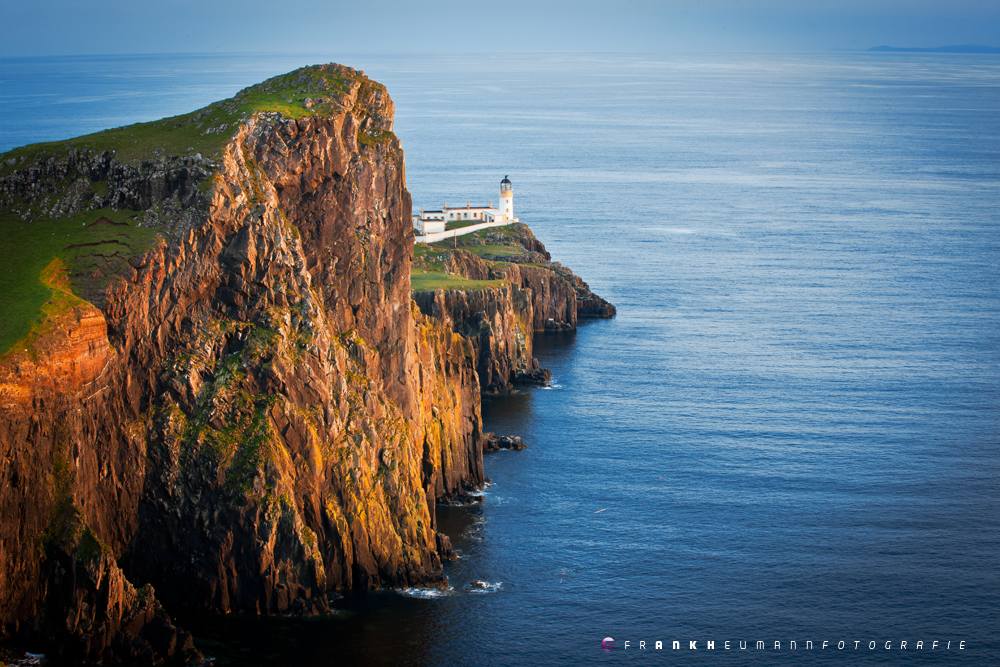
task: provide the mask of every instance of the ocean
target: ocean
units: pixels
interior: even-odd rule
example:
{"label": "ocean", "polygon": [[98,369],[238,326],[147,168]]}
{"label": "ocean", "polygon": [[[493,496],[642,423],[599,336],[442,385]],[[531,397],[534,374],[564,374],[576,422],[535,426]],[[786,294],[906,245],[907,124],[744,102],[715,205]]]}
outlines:
{"label": "ocean", "polygon": [[337,601],[339,616],[321,619],[180,616],[216,665],[743,665],[1000,664],[1000,57],[941,54],[829,53],[789,54],[453,54],[432,55],[172,56],[0,59],[0,150],[193,110],[270,76],[306,64],[335,60],[358,68],[387,86],[397,108],[395,130],[405,150],[408,186],[416,207],[496,201],[503,176],[513,181],[515,211],[552,253],[619,309],[614,320],[583,322],[576,332],[535,335],[536,357],[553,372],[553,386],[483,399],[485,429],[523,436],[529,449],[485,455],[486,474],[494,481],[478,507],[440,509],[440,523],[463,558],[445,567],[453,590],[353,593]]}

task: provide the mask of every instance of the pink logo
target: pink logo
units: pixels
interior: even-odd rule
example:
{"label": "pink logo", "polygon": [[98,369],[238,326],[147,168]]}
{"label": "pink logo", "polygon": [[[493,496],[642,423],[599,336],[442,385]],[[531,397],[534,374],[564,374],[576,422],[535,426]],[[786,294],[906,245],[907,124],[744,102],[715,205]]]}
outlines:
{"label": "pink logo", "polygon": [[614,639],[610,637],[606,637],[608,638],[603,639],[601,643],[601,648],[607,652],[611,652],[615,648]]}

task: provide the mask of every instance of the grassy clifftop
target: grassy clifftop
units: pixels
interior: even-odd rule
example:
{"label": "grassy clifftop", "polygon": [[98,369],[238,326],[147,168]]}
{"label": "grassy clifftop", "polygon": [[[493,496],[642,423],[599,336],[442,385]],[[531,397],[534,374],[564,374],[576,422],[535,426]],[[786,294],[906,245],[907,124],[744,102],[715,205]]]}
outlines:
{"label": "grassy clifftop", "polygon": [[435,290],[439,289],[472,290],[501,284],[505,280],[474,280],[464,276],[462,267],[456,266],[453,260],[453,250],[460,249],[476,256],[484,262],[484,266],[500,269],[511,263],[542,267],[549,258],[543,247],[534,237],[525,224],[518,224],[484,229],[465,235],[429,244],[415,244],[413,262],[411,270],[411,287],[413,291]]}
{"label": "grassy clifftop", "polygon": [[357,99],[364,99],[367,88],[384,92],[384,86],[370,80],[361,72],[342,65],[330,64],[305,67],[270,79],[242,90],[234,96],[189,113],[154,121],[115,128],[67,140],[28,145],[0,154],[0,177],[47,157],[61,155],[72,149],[80,151],[112,151],[119,162],[137,164],[161,154],[170,155],[185,155],[199,153],[207,157],[218,155],[239,124],[257,112],[277,112],[289,118],[330,114],[346,109],[345,101],[355,82],[361,85]]}

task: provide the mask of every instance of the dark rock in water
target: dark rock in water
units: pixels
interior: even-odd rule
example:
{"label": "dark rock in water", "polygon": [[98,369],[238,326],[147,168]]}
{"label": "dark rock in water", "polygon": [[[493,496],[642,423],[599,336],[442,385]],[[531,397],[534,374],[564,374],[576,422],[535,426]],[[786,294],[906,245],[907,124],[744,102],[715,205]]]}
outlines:
{"label": "dark rock in water", "polygon": [[616,307],[598,296],[591,293],[589,297],[577,299],[577,313],[579,317],[592,317],[605,319],[609,319],[615,316],[616,312]]}
{"label": "dark rock in water", "polygon": [[442,590],[446,590],[450,587],[447,577],[440,575],[430,580],[421,581],[421,585],[426,588],[436,588]]}
{"label": "dark rock in water", "polygon": [[526,448],[522,438],[514,435],[500,436],[490,433],[485,434],[484,452],[494,452],[502,450],[520,450]]}
{"label": "dark rock in water", "polygon": [[514,384],[520,385],[541,386],[545,386],[551,381],[551,373],[548,369],[534,368],[529,369],[518,369],[515,373],[513,380]]}
{"label": "dark rock in water", "polygon": [[23,651],[19,649],[16,650],[9,647],[4,646],[0,648],[0,667],[46,667],[52,664],[45,654],[37,654]]}
{"label": "dark rock in water", "polygon": [[553,318],[550,318],[545,320],[544,327],[546,331],[551,331],[572,330],[576,327],[568,322],[554,320]]}
{"label": "dark rock in water", "polygon": [[470,584],[472,588],[477,589],[484,590],[489,588],[489,584],[487,582],[479,580],[473,580]]}
{"label": "dark rock in water", "polygon": [[463,491],[458,491],[447,495],[438,500],[438,504],[448,506],[463,506],[481,503],[485,500],[482,495],[477,495]]}
{"label": "dark rock in water", "polygon": [[[314,605],[313,607],[316,612],[320,614],[326,614],[330,612],[327,595],[321,595],[314,599]],[[342,596],[337,595],[338,598]]]}
{"label": "dark rock in water", "polygon": [[436,533],[436,536],[438,552],[442,560],[454,561],[458,559],[457,555],[453,550],[451,542],[449,537],[442,533]]}

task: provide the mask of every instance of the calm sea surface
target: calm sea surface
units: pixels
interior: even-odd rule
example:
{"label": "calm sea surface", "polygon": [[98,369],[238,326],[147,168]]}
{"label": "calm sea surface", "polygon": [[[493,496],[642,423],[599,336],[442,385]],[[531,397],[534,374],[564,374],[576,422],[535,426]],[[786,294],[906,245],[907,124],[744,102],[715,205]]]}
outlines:
{"label": "calm sea surface", "polygon": [[[487,474],[496,482],[479,508],[441,509],[441,523],[464,558],[447,568],[454,590],[433,597],[395,592],[350,595],[337,603],[345,612],[335,619],[181,618],[220,665],[591,665],[999,664],[1000,649],[1000,58],[987,56],[856,54],[759,55],[565,55],[372,57],[328,54],[304,57],[170,57],[0,60],[0,150],[191,110],[302,64],[335,60],[357,67],[390,88],[415,206],[497,201],[499,179],[510,174],[517,214],[559,259],[619,308],[616,320],[586,323],[574,334],[536,336],[536,354],[554,373],[553,388],[483,399],[487,429],[524,436],[531,449],[486,456]],[[470,590],[473,579],[492,584],[487,592]],[[612,654],[599,649],[604,637],[616,640]]]}

